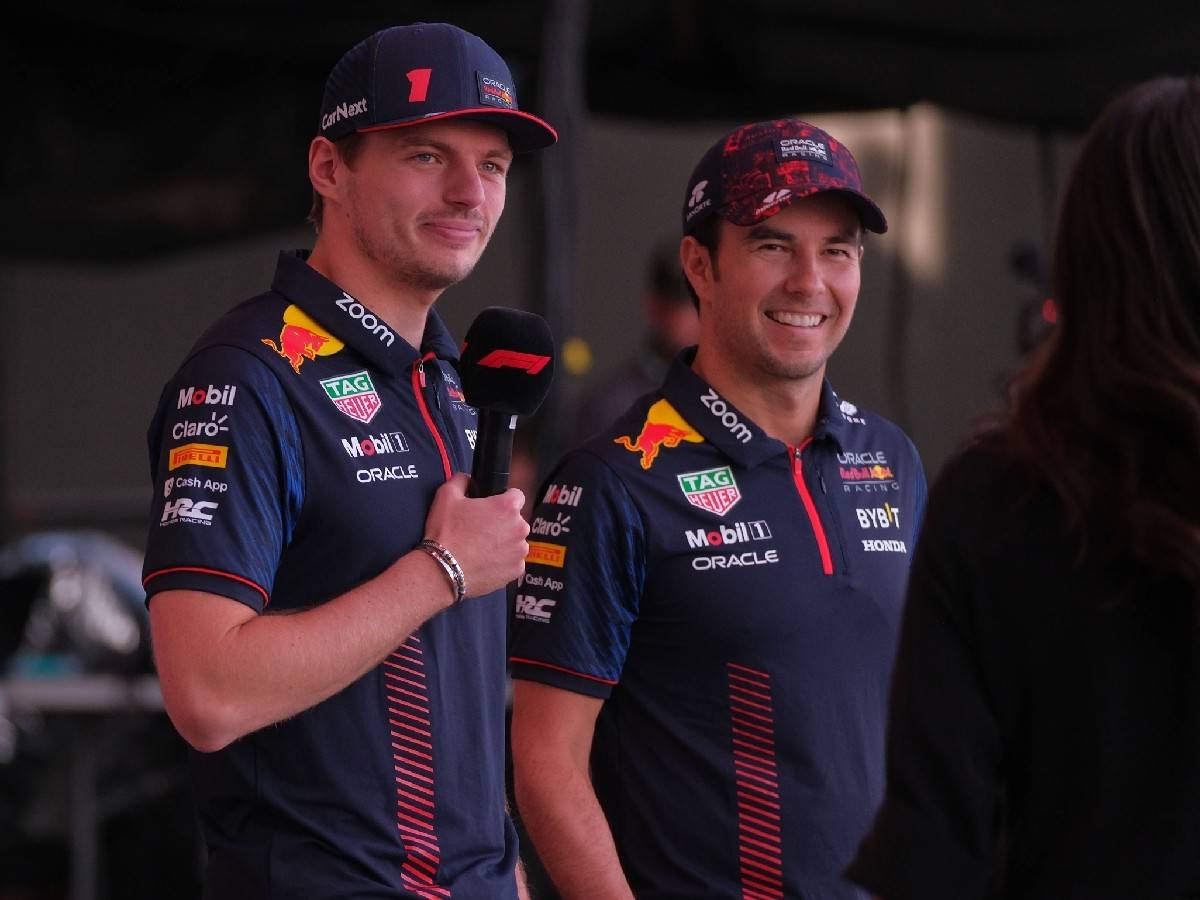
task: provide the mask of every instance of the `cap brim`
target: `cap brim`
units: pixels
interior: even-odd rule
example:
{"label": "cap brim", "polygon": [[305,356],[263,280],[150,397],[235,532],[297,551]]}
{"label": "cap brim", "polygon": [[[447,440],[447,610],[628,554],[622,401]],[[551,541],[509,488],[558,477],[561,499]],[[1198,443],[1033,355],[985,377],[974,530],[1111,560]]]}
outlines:
{"label": "cap brim", "polygon": [[882,212],[876,204],[863,194],[849,188],[814,187],[807,191],[793,191],[786,200],[755,215],[755,195],[750,195],[728,203],[717,209],[718,214],[733,224],[745,227],[755,225],[777,214],[783,209],[795,202],[822,193],[835,193],[843,195],[854,205],[864,229],[881,234],[887,231],[887,222]]}
{"label": "cap brim", "polygon": [[546,148],[556,143],[558,139],[557,131],[545,121],[531,114],[518,110],[510,110],[487,107],[461,109],[414,118],[376,124],[357,130],[362,133],[386,130],[455,118],[459,118],[483,122],[500,128],[508,134],[511,148],[516,154]]}

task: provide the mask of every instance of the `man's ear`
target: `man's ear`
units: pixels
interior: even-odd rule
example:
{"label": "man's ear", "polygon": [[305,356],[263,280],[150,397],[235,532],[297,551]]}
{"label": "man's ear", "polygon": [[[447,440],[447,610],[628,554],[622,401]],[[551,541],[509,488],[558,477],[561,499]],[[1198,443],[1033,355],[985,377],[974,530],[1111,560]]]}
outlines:
{"label": "man's ear", "polygon": [[314,190],[327,200],[336,199],[343,162],[337,149],[333,143],[324,137],[316,136],[310,144],[308,158],[308,169],[310,181]]}
{"label": "man's ear", "polygon": [[680,247],[680,261],[683,272],[698,297],[703,300],[709,292],[709,287],[715,279],[715,263],[709,250],[694,237],[689,235],[682,239]]}

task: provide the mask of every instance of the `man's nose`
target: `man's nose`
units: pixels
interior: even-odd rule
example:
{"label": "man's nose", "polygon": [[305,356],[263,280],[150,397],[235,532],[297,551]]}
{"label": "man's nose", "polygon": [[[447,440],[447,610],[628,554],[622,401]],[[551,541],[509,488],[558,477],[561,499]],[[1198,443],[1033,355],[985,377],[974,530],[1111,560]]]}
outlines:
{"label": "man's nose", "polygon": [[464,161],[452,163],[447,173],[444,189],[444,197],[447,202],[457,206],[472,209],[479,207],[484,202],[485,192],[481,174],[473,164]]}

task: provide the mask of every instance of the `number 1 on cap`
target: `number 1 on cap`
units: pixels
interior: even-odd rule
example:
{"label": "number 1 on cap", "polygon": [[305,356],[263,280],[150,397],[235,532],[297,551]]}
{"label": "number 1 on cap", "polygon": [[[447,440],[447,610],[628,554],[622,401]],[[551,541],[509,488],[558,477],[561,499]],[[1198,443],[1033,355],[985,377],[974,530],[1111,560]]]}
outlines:
{"label": "number 1 on cap", "polygon": [[410,92],[408,98],[408,103],[425,102],[427,94],[432,68],[418,68],[405,73],[410,83]]}

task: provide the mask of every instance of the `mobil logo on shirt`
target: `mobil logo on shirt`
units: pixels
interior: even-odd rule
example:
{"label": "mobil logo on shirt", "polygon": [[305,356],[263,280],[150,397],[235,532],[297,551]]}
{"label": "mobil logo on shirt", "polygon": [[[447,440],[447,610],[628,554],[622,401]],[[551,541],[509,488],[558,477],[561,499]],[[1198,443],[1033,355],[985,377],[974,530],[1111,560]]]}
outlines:
{"label": "mobil logo on shirt", "polygon": [[716,529],[708,530],[701,528],[686,531],[685,535],[689,549],[697,549],[730,545],[756,541],[771,540],[772,533],[768,523],[764,519],[747,522],[741,521],[727,525],[722,523]]}
{"label": "mobil logo on shirt", "polygon": [[578,507],[582,497],[583,487],[564,484],[560,485],[551,483],[548,488],[541,503],[549,505],[558,505],[574,507]]}

